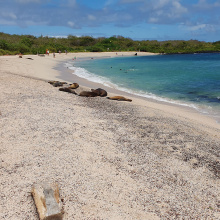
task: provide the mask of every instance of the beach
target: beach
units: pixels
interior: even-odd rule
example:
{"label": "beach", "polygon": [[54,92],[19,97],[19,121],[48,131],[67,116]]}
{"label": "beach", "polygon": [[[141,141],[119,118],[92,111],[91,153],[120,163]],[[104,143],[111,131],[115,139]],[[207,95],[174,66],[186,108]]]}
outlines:
{"label": "beach", "polygon": [[[21,59],[17,56],[0,56],[0,77],[1,81],[0,92],[0,136],[1,146],[0,150],[1,174],[0,188],[1,192],[0,209],[0,219],[39,219],[31,192],[33,184],[44,182],[55,183],[59,185],[64,215],[63,219],[192,219],[220,219],[220,125],[214,119],[199,113],[191,109],[142,98],[94,83],[73,75],[69,69],[61,66],[65,61],[76,58],[90,58],[121,56],[133,56],[135,52],[95,53],[56,54],[56,57],[51,56],[24,55]],[[101,87],[107,90],[108,96],[115,95],[122,95],[133,100],[126,102],[110,100],[103,97],[83,97],[59,91],[58,87],[54,87],[46,81],[57,80],[72,83],[72,79],[80,85],[80,90],[89,90]],[[138,53],[139,56],[145,56],[149,53]]]}

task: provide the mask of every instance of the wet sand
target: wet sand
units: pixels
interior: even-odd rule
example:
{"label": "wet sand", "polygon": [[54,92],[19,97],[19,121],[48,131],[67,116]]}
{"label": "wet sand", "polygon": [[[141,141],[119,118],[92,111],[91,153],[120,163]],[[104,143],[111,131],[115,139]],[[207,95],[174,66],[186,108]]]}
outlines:
{"label": "wet sand", "polygon": [[[57,54],[55,59],[51,57],[24,56],[20,60],[17,56],[9,57],[0,57],[0,77],[1,81],[0,92],[0,136],[1,144],[0,153],[1,175],[0,188],[1,192],[0,209],[0,219],[39,219],[31,195],[31,188],[34,183],[45,182],[57,182],[60,188],[60,196],[63,200],[64,213],[64,219],[220,219],[220,168],[219,153],[220,149],[219,124],[210,118],[201,115],[188,109],[142,99],[132,96],[132,102],[121,102],[109,100],[103,97],[87,98],[61,92],[56,88],[47,83],[47,80],[62,79],[60,72],[56,69],[57,65],[76,54],[61,55]],[[97,86],[84,81],[77,81],[90,89]],[[119,91],[115,90],[111,93],[117,95]],[[127,93],[123,95],[130,97]]]}

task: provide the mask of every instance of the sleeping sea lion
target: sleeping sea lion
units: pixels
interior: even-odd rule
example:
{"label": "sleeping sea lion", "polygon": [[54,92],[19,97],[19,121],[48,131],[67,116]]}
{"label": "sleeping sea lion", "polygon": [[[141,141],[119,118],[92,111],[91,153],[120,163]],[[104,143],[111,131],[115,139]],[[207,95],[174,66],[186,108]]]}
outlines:
{"label": "sleeping sea lion", "polygon": [[77,94],[75,91],[69,88],[65,88],[67,87],[63,88],[60,88],[59,91],[62,91],[70,93]]}
{"label": "sleeping sea lion", "polygon": [[122,101],[127,101],[131,102],[133,100],[129,99],[128,99],[122,96],[115,96],[111,97],[107,97],[108,99]]}
{"label": "sleeping sea lion", "polygon": [[95,90],[93,89],[90,90],[98,95],[96,96],[101,96],[102,97],[107,96],[107,92],[103,89],[99,88]]}
{"label": "sleeping sea lion", "polygon": [[80,92],[79,96],[92,97],[96,97],[97,95],[98,94],[90,91],[83,91],[81,92]]}
{"label": "sleeping sea lion", "polygon": [[79,86],[79,84],[77,83],[73,83],[67,88],[73,89],[77,89]]}
{"label": "sleeping sea lion", "polygon": [[68,84],[66,82],[54,81],[50,81],[47,83],[49,83],[55,87],[59,87],[65,85],[63,84]]}

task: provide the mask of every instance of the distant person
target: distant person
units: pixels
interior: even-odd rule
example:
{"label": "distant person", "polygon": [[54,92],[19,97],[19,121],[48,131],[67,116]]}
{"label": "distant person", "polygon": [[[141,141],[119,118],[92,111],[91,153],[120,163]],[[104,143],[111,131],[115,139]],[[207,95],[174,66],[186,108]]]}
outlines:
{"label": "distant person", "polygon": [[61,50],[59,50],[59,54],[61,54]]}
{"label": "distant person", "polygon": [[55,51],[53,54],[53,58],[55,58]]}
{"label": "distant person", "polygon": [[47,53],[49,57],[49,49],[47,52]]}

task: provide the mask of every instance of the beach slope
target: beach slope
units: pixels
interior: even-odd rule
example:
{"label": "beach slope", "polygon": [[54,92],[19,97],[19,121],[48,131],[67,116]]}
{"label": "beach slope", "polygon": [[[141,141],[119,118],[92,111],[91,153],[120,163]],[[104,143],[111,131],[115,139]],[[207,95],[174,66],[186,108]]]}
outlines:
{"label": "beach slope", "polygon": [[0,189],[1,193],[0,208],[0,219],[38,219],[37,213],[31,193],[32,184],[43,182],[54,182],[58,183],[64,211],[64,219],[184,219],[220,219],[220,168],[219,153],[220,149],[219,126],[210,119],[203,120],[196,115],[188,115],[183,111],[176,112],[175,107],[141,100],[132,97],[133,102],[118,102],[101,97],[87,98],[65,93],[47,83],[47,80],[61,79],[59,73],[54,68],[59,62],[67,58],[63,55],[58,59],[34,56],[12,57],[0,57],[0,139],[1,143],[0,152]]}

